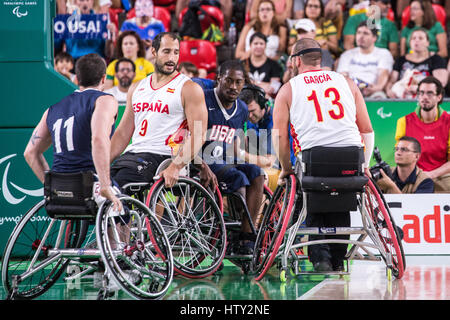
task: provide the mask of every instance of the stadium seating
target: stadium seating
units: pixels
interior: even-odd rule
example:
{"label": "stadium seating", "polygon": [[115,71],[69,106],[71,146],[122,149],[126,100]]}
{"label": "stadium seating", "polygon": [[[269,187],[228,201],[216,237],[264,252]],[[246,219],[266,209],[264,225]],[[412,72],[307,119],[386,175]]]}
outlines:
{"label": "stadium seating", "polygon": [[[202,12],[198,10],[198,16],[200,21],[202,32],[208,29],[209,26],[213,23],[218,26],[221,31],[224,32],[224,17],[222,11],[218,8],[214,6],[206,5],[201,5],[201,8],[206,11],[207,15],[202,14]],[[183,18],[188,8],[184,8],[180,13],[177,21],[181,27]]]}
{"label": "stadium seating", "polygon": [[[171,27],[171,18],[170,11],[166,8],[164,7],[154,6],[154,18],[159,20],[163,23],[166,30],[166,31],[170,31]],[[127,14],[127,19],[131,19],[131,18],[135,17],[135,8],[132,8]]]}
{"label": "stadium seating", "polygon": [[175,10],[176,4],[176,0],[153,0],[154,5],[157,6],[163,7],[172,12]]}
{"label": "stadium seating", "polygon": [[216,47],[210,42],[206,40],[195,39],[193,40],[185,40],[181,41],[180,46],[180,54],[179,63],[188,61],[194,64],[198,68],[203,68],[207,70],[209,80],[210,79],[215,79],[215,75],[217,67],[217,56]]}

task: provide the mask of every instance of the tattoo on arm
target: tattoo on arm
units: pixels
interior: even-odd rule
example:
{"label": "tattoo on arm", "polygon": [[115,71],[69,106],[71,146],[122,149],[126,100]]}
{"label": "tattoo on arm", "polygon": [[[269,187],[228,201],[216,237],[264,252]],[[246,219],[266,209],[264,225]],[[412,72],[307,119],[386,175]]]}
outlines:
{"label": "tattoo on arm", "polygon": [[38,136],[36,132],[33,132],[33,133],[30,140],[33,145],[35,145],[35,141],[38,139],[40,139],[43,137]]}

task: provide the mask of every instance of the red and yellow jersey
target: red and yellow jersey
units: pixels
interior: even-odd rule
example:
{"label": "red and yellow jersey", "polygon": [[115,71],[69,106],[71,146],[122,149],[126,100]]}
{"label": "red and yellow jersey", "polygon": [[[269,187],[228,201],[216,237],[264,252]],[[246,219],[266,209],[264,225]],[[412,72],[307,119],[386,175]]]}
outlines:
{"label": "red and yellow jersey", "polygon": [[435,169],[447,162],[450,152],[450,116],[447,112],[443,111],[437,116],[436,121],[429,123],[425,123],[421,120],[416,112],[411,113],[397,120],[396,139],[397,140],[406,135],[416,138],[420,143],[422,152],[417,164],[419,168],[425,171],[430,171]]}

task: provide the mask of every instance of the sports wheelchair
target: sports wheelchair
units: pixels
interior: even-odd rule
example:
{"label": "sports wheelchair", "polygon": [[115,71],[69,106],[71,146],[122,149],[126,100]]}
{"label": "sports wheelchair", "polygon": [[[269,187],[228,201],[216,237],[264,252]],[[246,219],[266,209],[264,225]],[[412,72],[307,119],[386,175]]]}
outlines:
{"label": "sports wheelchair", "polygon": [[223,259],[228,259],[247,273],[251,270],[251,255],[230,254],[230,249],[239,238],[241,223],[245,218],[249,222],[253,236],[256,241],[257,229],[263,213],[271,198],[272,192],[266,185],[264,189],[263,198],[260,211],[260,216],[256,224],[252,222],[245,200],[239,193],[226,192],[219,186],[214,191],[201,185],[199,181],[198,170],[191,164],[185,167],[181,173],[178,182],[171,188],[165,187],[163,179],[159,177],[160,172],[169,166],[171,160],[167,159],[161,163],[156,171],[154,183],[131,183],[123,186],[125,193],[135,197],[146,203],[150,210],[156,213],[169,239],[174,259],[174,265],[175,273],[188,278],[204,278],[219,270],[223,265]]}
{"label": "sports wheelchair", "polygon": [[[98,270],[102,275],[102,284],[98,298],[103,299],[111,296],[111,288],[121,289],[134,299],[159,299],[165,295],[173,279],[173,259],[168,239],[163,228],[153,212],[141,202],[128,196],[117,194],[124,210],[120,213],[114,210],[110,201],[98,197],[98,185],[95,175],[91,172],[69,173],[50,172],[46,172],[44,187],[44,199],[40,201],[27,212],[16,226],[9,238],[3,255],[2,266],[2,281],[9,299],[33,299],[45,293],[66,271],[67,267],[71,264],[85,265],[87,271]],[[89,225],[95,224],[94,231],[89,231]]]}
{"label": "sports wheelchair", "polygon": [[[353,147],[338,148],[322,147],[315,147],[303,152],[298,160],[293,174],[284,179],[284,184],[277,187],[265,214],[258,235],[252,260],[256,280],[262,279],[275,261],[279,265],[281,281],[285,281],[289,270],[294,275],[309,273],[309,271],[302,271],[298,262],[309,257],[302,252],[312,245],[327,245],[335,243],[348,244],[343,271],[328,272],[332,274],[349,274],[348,261],[352,259],[384,261],[387,267],[387,276],[389,280],[394,276],[399,279],[403,276],[406,265],[401,239],[402,231],[396,226],[383,196],[374,181],[363,174],[362,165],[364,156],[361,148]],[[335,212],[357,211],[361,214],[362,227],[305,227],[304,223],[308,214],[322,213],[331,214]],[[301,241],[301,236],[321,235],[326,236],[319,240]],[[347,239],[331,238],[338,235],[347,235]]]}

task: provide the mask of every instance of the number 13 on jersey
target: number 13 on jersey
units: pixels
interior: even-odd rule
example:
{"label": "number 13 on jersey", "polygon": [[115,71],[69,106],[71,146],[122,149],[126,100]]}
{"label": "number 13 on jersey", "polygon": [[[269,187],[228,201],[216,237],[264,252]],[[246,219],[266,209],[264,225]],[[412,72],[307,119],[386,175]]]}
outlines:
{"label": "number 13 on jersey", "polygon": [[[331,118],[335,120],[343,119],[344,115],[344,108],[340,101],[340,95],[337,89],[332,87],[325,90],[324,93],[325,98],[330,98],[332,105],[337,107],[337,110],[329,110],[328,113]],[[313,101],[318,122],[323,122],[322,106],[320,105],[316,90],[313,90],[310,96],[307,97],[308,101]]]}

